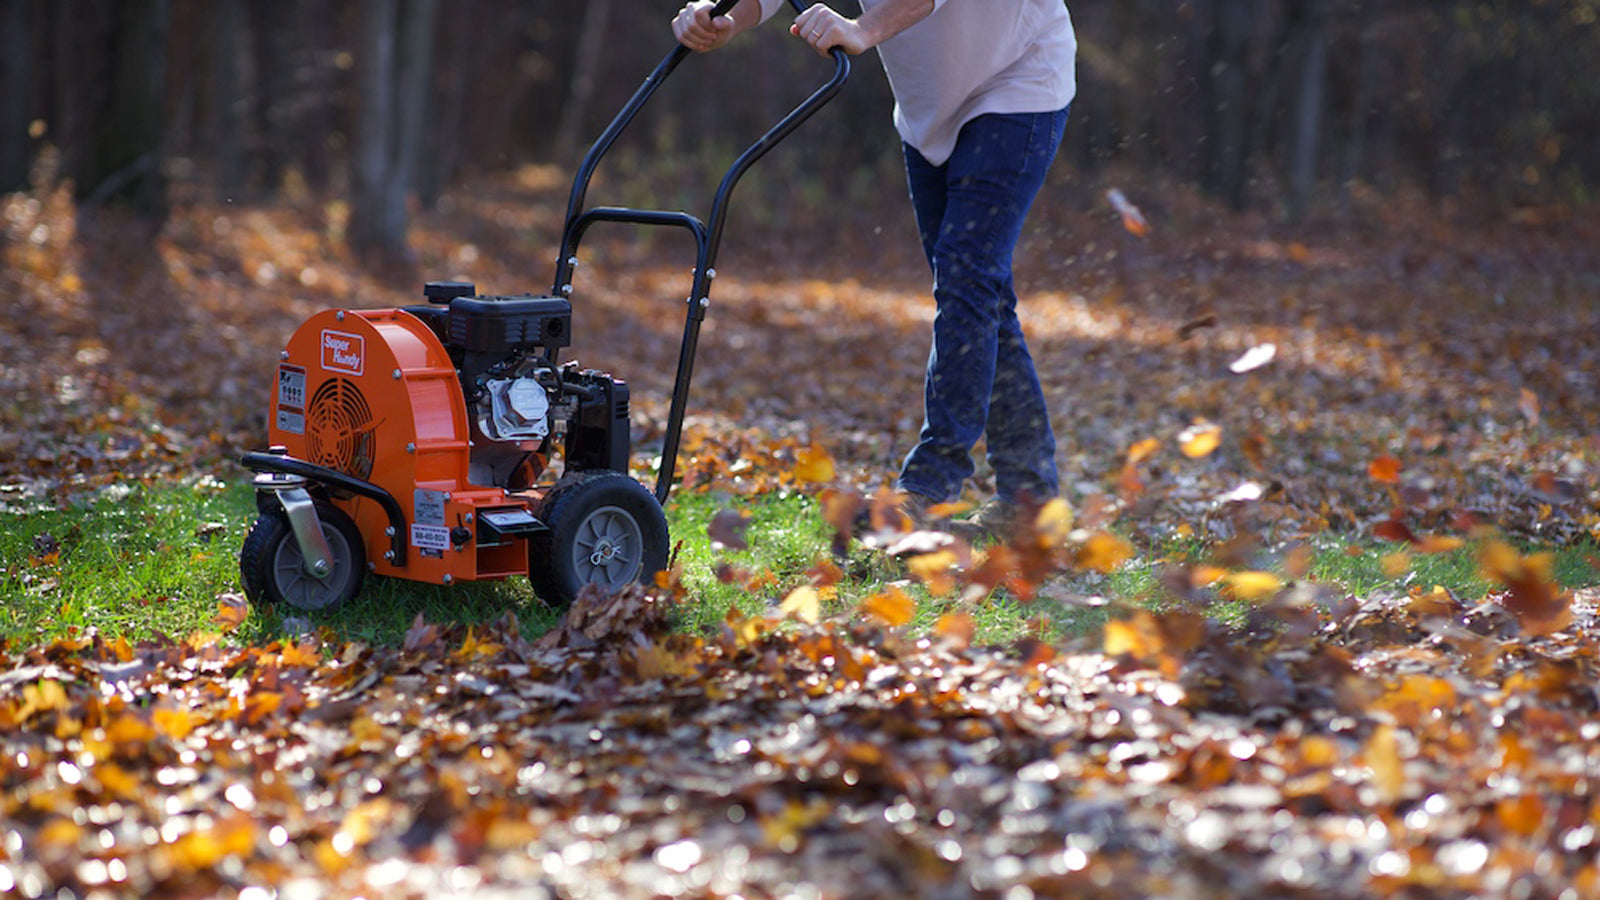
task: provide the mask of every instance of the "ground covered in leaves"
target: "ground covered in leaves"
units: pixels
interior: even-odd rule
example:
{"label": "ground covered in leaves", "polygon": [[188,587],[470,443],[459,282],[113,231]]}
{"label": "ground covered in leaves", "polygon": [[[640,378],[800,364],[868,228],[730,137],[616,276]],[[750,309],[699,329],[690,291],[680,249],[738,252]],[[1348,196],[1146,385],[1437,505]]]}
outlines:
{"label": "ground covered in leaves", "polygon": [[211,637],[139,646],[85,639],[6,653],[0,704],[4,892],[30,897],[107,892],[129,896],[910,897],[1589,897],[1600,891],[1596,619],[1592,596],[1578,601],[1570,627],[1530,640],[1501,608],[1379,602],[1345,610],[1339,618],[1264,616],[1245,629],[1224,629],[1196,611],[1137,615],[1108,629],[1100,646],[971,648],[959,619],[918,640],[900,634],[881,601],[853,621],[779,631],[776,621],[735,621],[716,639],[670,632],[671,601],[633,592],[581,600],[562,627],[530,641],[509,624],[471,634],[418,621],[399,649],[288,643],[238,649]]}
{"label": "ground covered in leaves", "polygon": [[[995,584],[1025,594],[1056,574],[1110,565],[1154,542],[1187,535],[1217,550],[1211,563],[1165,571],[1166,597],[1072,643],[974,647],[965,613],[914,636],[905,595],[890,590],[830,619],[793,594],[767,618],[731,617],[715,635],[674,632],[675,589],[585,600],[556,632],[521,636],[513,621],[476,633],[419,620],[401,647],[347,645],[330,635],[263,647],[237,646],[238,598],[219,598],[218,633],[136,645],[85,635],[44,646],[0,644],[0,894],[218,896],[887,897],[1586,897],[1600,894],[1600,703],[1593,591],[1554,587],[1543,557],[1512,543],[1564,544],[1593,536],[1597,520],[1597,250],[1594,217],[1540,209],[1489,218],[1457,206],[1355,194],[1346,213],[1291,230],[1156,185],[1121,184],[1149,227],[1127,228],[1096,186],[1063,177],[1042,200],[1018,271],[1026,318],[1055,415],[1070,510],[1051,509],[1013,545],[981,555],[935,543],[909,571],[979,603]],[[0,503],[15,511],[199,470],[238,479],[231,457],[258,444],[276,350],[301,319],[323,306],[414,303],[423,278],[463,277],[496,294],[542,288],[564,191],[559,174],[532,170],[450,199],[418,224],[415,263],[373,273],[344,255],[340,207],[299,197],[256,208],[185,201],[159,230],[106,213],[79,222],[64,190],[5,197],[0,351]],[[905,210],[793,235],[738,228],[725,248],[697,371],[681,489],[746,494],[774,488],[823,453],[846,490],[880,486],[913,435],[929,305]],[[579,279],[576,355],[630,380],[642,456],[658,438],[676,352],[687,266],[665,240],[597,241]],[[1322,534],[1404,541],[1417,553],[1473,539],[1496,590],[1480,604],[1439,588],[1356,598],[1297,580],[1293,546]],[[1250,600],[1256,611],[1231,625],[1209,612],[1219,597]]]}

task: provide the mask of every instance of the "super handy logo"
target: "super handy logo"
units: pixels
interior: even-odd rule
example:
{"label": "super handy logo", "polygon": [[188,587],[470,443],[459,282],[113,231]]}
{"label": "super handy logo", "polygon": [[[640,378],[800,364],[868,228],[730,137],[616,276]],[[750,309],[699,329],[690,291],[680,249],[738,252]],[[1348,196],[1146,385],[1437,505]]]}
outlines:
{"label": "super handy logo", "polygon": [[358,335],[328,330],[321,332],[321,361],[323,370],[358,375],[363,374],[365,353],[364,338]]}

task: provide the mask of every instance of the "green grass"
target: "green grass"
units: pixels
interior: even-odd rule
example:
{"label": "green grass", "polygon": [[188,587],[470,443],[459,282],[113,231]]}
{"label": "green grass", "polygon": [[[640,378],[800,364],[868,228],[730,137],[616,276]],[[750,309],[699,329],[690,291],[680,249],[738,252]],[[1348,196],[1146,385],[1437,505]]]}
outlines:
{"label": "green grass", "polygon": [[[256,512],[248,483],[198,479],[122,487],[68,508],[0,513],[0,637],[15,648],[93,629],[102,635],[133,640],[216,630],[217,595],[239,591],[237,553]],[[678,621],[682,630],[714,634],[734,606],[747,616],[774,615],[785,597],[833,564],[843,573],[820,608],[823,616],[850,615],[861,602],[894,584],[918,604],[909,630],[926,633],[944,614],[959,611],[972,616],[978,642],[999,644],[1031,633],[1049,639],[1093,636],[1107,619],[1135,606],[1161,607],[1169,601],[1161,576],[1172,566],[1209,564],[1215,551],[1195,539],[1180,539],[1141,548],[1137,556],[1109,574],[1074,571],[1049,580],[1027,604],[1001,590],[985,598],[935,597],[909,576],[902,563],[854,545],[842,560],[831,553],[831,533],[811,495],[775,492],[752,498],[713,493],[677,493],[666,507],[679,571],[689,598]],[[354,600],[338,611],[288,620],[276,609],[256,609],[230,639],[251,643],[268,643],[308,628],[325,631],[338,641],[397,644],[419,613],[430,622],[485,623],[513,614],[526,635],[540,634],[558,622],[561,613],[542,602],[522,579],[443,587],[372,577]],[[1473,603],[1494,589],[1481,572],[1474,543],[1446,553],[1412,554],[1396,576],[1391,556],[1403,548],[1378,541],[1324,535],[1313,543],[1305,578],[1355,596],[1443,585]],[[1600,582],[1591,560],[1600,554],[1588,544],[1519,550],[1555,552],[1554,579],[1568,589]],[[746,550],[714,544],[707,530],[723,510],[743,511]],[[1251,565],[1281,572],[1286,552],[1259,551]],[[1236,602],[1213,605],[1212,615],[1238,616],[1249,606]]]}

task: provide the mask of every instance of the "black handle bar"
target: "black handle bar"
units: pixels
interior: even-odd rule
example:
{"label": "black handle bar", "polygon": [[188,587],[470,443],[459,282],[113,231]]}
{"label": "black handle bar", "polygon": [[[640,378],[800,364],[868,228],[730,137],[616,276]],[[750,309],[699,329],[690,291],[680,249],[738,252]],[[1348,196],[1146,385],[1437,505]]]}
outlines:
{"label": "black handle bar", "polygon": [[[591,225],[603,221],[682,227],[692,233],[697,247],[697,258],[662,453],[662,461],[655,492],[657,499],[664,504],[673,477],[700,328],[709,300],[709,291],[732,190],[748,169],[838,94],[851,72],[850,56],[837,46],[828,51],[836,66],[832,77],[796,106],[734,160],[721,181],[712,201],[709,224],[686,212],[608,207],[585,208],[587,189],[600,161],[662,83],[692,51],[677,43],[668,55],[658,64],[597,139],[580,164],[570,195],[552,291],[559,296],[570,296],[578,246]],[[729,11],[741,0],[721,0],[712,9],[713,18]],[[808,8],[806,0],[788,0],[798,14]]]}

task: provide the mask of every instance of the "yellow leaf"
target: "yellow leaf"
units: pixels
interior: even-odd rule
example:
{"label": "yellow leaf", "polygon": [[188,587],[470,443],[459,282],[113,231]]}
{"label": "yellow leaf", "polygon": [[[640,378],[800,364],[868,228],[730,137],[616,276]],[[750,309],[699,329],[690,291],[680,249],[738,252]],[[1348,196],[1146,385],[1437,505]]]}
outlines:
{"label": "yellow leaf", "polygon": [[156,737],[156,731],[135,713],[123,713],[115,718],[105,727],[106,739],[113,744],[119,745],[148,743]]}
{"label": "yellow leaf", "polygon": [[141,785],[138,779],[114,763],[103,762],[96,765],[93,770],[96,779],[104,789],[119,797],[126,799],[133,799],[141,792]]}
{"label": "yellow leaf", "polygon": [[1123,538],[1107,532],[1097,532],[1089,537],[1078,550],[1076,560],[1078,567],[1106,574],[1110,573],[1133,555],[1132,545]]}
{"label": "yellow leaf", "polygon": [[809,624],[816,624],[820,618],[820,597],[815,587],[804,585],[793,590],[781,603],[780,610],[785,616],[799,619]]}
{"label": "yellow leaf", "polygon": [[737,647],[747,647],[760,639],[766,627],[763,619],[756,617],[748,617],[736,606],[731,606],[723,622],[732,636]]}
{"label": "yellow leaf", "polygon": [[1149,629],[1140,627],[1140,623],[1122,620],[1111,620],[1105,624],[1103,634],[1103,651],[1108,656],[1120,656],[1126,654],[1138,659],[1145,659],[1160,651],[1159,643]]}
{"label": "yellow leaf", "polygon": [[1321,767],[1332,766],[1340,760],[1341,754],[1338,744],[1332,738],[1322,735],[1313,734],[1301,738],[1297,745],[1301,762],[1307,765]]}
{"label": "yellow leaf", "polygon": [[1221,441],[1221,426],[1203,419],[1196,421],[1178,435],[1179,444],[1184,455],[1192,459],[1198,459],[1209,455],[1217,449]]}
{"label": "yellow leaf", "polygon": [[156,730],[173,740],[181,740],[189,735],[200,719],[187,709],[181,708],[156,708],[151,715]]}
{"label": "yellow leaf", "polygon": [[1159,450],[1161,445],[1159,440],[1152,437],[1137,442],[1128,449],[1126,456],[1126,463],[1136,465]]}
{"label": "yellow leaf", "polygon": [[1260,571],[1240,571],[1230,573],[1225,577],[1224,582],[1230,594],[1236,599],[1248,602],[1253,602],[1269,598],[1277,593],[1282,587],[1282,581],[1274,574]]}
{"label": "yellow leaf", "polygon": [[947,594],[955,587],[951,572],[957,561],[956,555],[947,549],[934,552],[916,555],[907,561],[907,568],[911,575],[927,587],[932,594],[939,595]]}
{"label": "yellow leaf", "polygon": [[1424,537],[1416,547],[1417,552],[1424,553],[1442,553],[1449,552],[1459,549],[1465,545],[1465,541],[1461,537],[1435,535]]}
{"label": "yellow leaf", "polygon": [[54,850],[64,849],[77,844],[84,833],[83,827],[75,823],[69,818],[58,816],[49,819],[47,823],[34,834],[34,841],[39,847]]}
{"label": "yellow leaf", "polygon": [[24,685],[23,690],[23,703],[17,714],[17,721],[24,722],[35,713],[69,709],[71,704],[64,688],[60,682],[52,679],[45,679],[34,685]]}
{"label": "yellow leaf", "polygon": [[833,481],[835,476],[835,466],[828,452],[818,444],[814,443],[797,451],[797,463],[794,474],[798,481],[813,483],[824,483]]}
{"label": "yellow leaf", "polygon": [[1390,579],[1399,579],[1411,568],[1411,558],[1409,554],[1403,551],[1398,551],[1383,556],[1380,561],[1381,567],[1386,577]]}
{"label": "yellow leaf", "polygon": [[891,627],[903,626],[911,621],[915,613],[916,606],[912,598],[896,585],[890,585],[887,589],[869,597],[861,603],[859,609],[864,614],[878,619]]}
{"label": "yellow leaf", "polygon": [[1062,498],[1054,498],[1046,503],[1039,511],[1035,524],[1040,536],[1052,546],[1058,546],[1065,543],[1072,530],[1075,519],[1074,512],[1069,502]]}
{"label": "yellow leaf", "polygon": [[1398,732],[1393,726],[1383,724],[1376,728],[1366,745],[1364,754],[1366,766],[1371,770],[1374,784],[1383,803],[1391,804],[1402,798],[1405,787],[1404,763],[1402,758]]}

